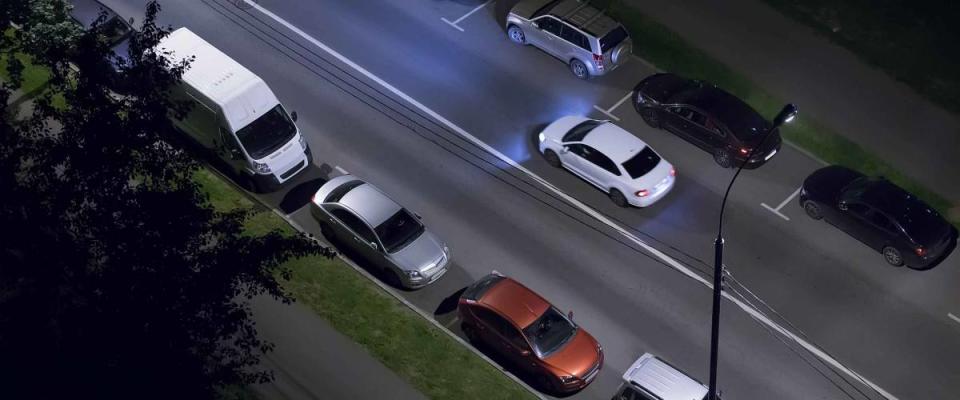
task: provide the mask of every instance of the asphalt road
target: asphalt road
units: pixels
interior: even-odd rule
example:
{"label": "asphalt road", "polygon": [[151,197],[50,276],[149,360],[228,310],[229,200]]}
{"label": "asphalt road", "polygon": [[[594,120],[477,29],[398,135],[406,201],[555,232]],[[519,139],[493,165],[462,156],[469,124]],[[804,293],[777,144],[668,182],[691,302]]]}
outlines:
{"label": "asphalt road", "polygon": [[[658,354],[705,382],[707,377],[710,312],[709,288],[672,268],[611,228],[576,208],[411,105],[260,12],[235,6],[231,1],[166,0],[161,20],[176,27],[185,25],[265,79],[288,109],[299,111],[298,125],[313,149],[316,167],[286,191],[264,197],[309,229],[317,228],[303,207],[311,191],[339,167],[370,181],[418,214],[453,250],[452,270],[435,285],[403,296],[455,330],[455,317],[442,304],[446,298],[494,268],[516,278],[564,309],[575,310],[575,319],[604,345],[607,361],[598,379],[574,398],[605,399],[611,396],[624,369],[644,351]],[[608,109],[652,70],[637,59],[606,77],[584,82],[573,79],[563,64],[534,49],[511,45],[499,26],[503,4],[491,4],[459,22],[462,33],[440,19],[455,20],[482,3],[470,1],[408,1],[262,0],[258,3],[523,166],[703,276],[709,275],[719,202],[732,171],[717,169],[709,155],[664,132],[647,128],[627,103],[612,111],[620,125],[638,135],[677,167],[680,176],[675,190],[659,203],[648,209],[618,209],[601,193],[565,171],[551,168],[537,155],[534,139],[537,128],[565,114],[605,117],[593,105]],[[947,316],[960,314],[958,255],[929,272],[887,267],[879,255],[829,225],[807,219],[793,199],[780,210],[789,221],[769,212],[761,203],[775,207],[795,191],[804,177],[820,164],[787,146],[767,166],[741,175],[728,203],[725,228],[727,266],[739,284],[730,284],[754,303],[744,286],[787,319],[790,324],[758,304],[770,317],[805,338],[899,399],[952,399],[960,387],[960,325]],[[720,385],[728,399],[833,399],[882,397],[808,353],[725,300],[721,330]],[[145,0],[104,0],[123,16],[140,16]],[[299,369],[315,349],[300,348],[275,361]],[[279,349],[299,344],[262,331]]]}

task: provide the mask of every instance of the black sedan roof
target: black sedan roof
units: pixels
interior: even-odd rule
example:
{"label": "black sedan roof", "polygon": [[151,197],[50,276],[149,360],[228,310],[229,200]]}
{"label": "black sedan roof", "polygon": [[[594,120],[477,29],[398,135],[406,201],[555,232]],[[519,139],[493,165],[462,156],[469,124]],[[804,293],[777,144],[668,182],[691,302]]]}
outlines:
{"label": "black sedan roof", "polygon": [[949,225],[943,217],[931,207],[912,194],[885,179],[877,178],[869,180],[861,196],[864,201],[898,221],[901,225],[912,238],[921,244],[927,245],[934,242],[949,231]]}
{"label": "black sedan roof", "polygon": [[101,14],[105,12],[107,15],[107,19],[117,17],[117,14],[96,0],[70,0],[69,3],[73,6],[70,12],[71,17],[80,23],[85,29],[89,29]]}

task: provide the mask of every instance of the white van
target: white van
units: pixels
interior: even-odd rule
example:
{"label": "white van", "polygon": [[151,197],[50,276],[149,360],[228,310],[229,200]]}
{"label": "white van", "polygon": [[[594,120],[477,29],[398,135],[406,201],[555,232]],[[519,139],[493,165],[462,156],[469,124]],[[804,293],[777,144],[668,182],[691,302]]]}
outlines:
{"label": "white van", "polygon": [[189,57],[195,57],[183,75],[181,84],[170,90],[174,101],[191,101],[193,106],[189,113],[181,119],[171,116],[175,127],[224,162],[244,187],[255,192],[274,191],[310,164],[310,150],[295,124],[296,113],[289,115],[271,90],[262,79],[186,28],[181,28],[172,32],[157,45],[158,50],[172,52],[166,56],[173,64]]}
{"label": "white van", "polygon": [[690,377],[682,371],[663,360],[649,353],[645,353],[631,365],[629,369],[622,376],[623,382],[613,398],[615,400],[705,400],[708,393],[708,388]]}

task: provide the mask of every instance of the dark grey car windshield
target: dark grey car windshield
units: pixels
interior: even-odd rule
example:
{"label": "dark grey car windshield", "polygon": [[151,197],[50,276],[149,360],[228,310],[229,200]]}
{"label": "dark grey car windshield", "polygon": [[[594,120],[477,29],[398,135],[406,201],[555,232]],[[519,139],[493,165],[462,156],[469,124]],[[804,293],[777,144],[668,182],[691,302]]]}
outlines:
{"label": "dark grey car windshield", "polygon": [[293,138],[296,131],[295,126],[283,108],[278,105],[237,132],[237,136],[246,151],[255,159],[260,159],[268,155]]}
{"label": "dark grey car windshield", "polygon": [[588,133],[594,128],[603,123],[603,121],[587,120],[575,126],[563,136],[562,141],[565,142],[579,142],[583,141]]}
{"label": "dark grey car windshield", "polygon": [[401,249],[421,235],[425,229],[423,225],[415,218],[410,215],[406,210],[401,209],[392,216],[375,228],[376,233],[382,242],[387,252],[392,253]]}
{"label": "dark grey car windshield", "polygon": [[529,326],[523,330],[524,334],[535,350],[540,357],[546,357],[559,349],[576,334],[577,327],[567,319],[554,307],[549,307],[542,316]]}
{"label": "dark grey car windshield", "polygon": [[622,164],[623,167],[633,180],[646,174],[658,165],[662,158],[647,145],[643,150],[639,152],[633,157]]}

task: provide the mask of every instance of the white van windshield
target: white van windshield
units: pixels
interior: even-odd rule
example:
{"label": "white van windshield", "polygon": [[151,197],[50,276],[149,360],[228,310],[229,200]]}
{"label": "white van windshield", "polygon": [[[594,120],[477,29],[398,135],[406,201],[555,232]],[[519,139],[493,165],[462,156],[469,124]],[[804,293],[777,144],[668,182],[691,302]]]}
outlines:
{"label": "white van windshield", "polygon": [[295,125],[280,104],[235,133],[243,146],[253,159],[260,159],[268,155],[292,139],[296,131]]}

